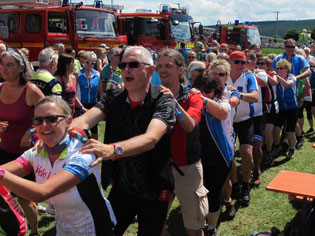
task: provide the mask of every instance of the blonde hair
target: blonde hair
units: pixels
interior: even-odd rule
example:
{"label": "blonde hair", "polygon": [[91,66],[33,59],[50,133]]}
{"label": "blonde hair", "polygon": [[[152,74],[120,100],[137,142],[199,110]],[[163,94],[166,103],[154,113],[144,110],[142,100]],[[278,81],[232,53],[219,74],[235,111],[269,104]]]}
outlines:
{"label": "blonde hair", "polygon": [[289,71],[291,71],[291,63],[285,59],[281,59],[276,63],[276,67],[281,66],[282,66]]}
{"label": "blonde hair", "polygon": [[230,76],[230,72],[231,68],[230,64],[225,60],[221,59],[217,60],[214,60],[210,65],[209,71],[210,70],[211,72],[214,68],[218,68],[223,70],[228,74],[226,75]]}
{"label": "blonde hair", "polygon": [[207,60],[210,64],[214,59],[215,61],[217,59],[217,55],[215,53],[211,52],[210,53],[209,52],[207,56]]}
{"label": "blonde hair", "polygon": [[197,68],[204,68],[205,70],[206,67],[204,62],[200,61],[192,61],[189,65],[187,69],[190,74],[191,72],[192,67],[196,66],[200,66]]}

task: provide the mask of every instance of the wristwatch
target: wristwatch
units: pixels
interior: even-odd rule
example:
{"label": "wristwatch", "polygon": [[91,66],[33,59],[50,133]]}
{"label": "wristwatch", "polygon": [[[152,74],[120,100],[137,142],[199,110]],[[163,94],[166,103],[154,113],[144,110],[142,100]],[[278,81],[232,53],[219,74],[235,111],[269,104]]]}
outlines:
{"label": "wristwatch", "polygon": [[0,179],[2,179],[5,174],[5,169],[4,168],[0,168]]}
{"label": "wristwatch", "polygon": [[114,152],[116,155],[116,157],[111,160],[116,160],[121,158],[124,152],[123,148],[119,145],[115,143],[112,143],[112,144],[114,147]]}
{"label": "wristwatch", "polygon": [[243,97],[243,93],[239,93],[240,95],[240,99],[244,98]]}

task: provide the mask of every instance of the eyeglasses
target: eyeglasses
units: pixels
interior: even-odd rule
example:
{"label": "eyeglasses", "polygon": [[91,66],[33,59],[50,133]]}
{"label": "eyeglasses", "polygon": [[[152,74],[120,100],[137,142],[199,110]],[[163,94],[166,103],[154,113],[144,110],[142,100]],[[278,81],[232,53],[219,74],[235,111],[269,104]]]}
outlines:
{"label": "eyeglasses", "polygon": [[91,62],[86,60],[85,63],[88,65],[92,65],[93,67],[96,63],[95,62]]}
{"label": "eyeglasses", "polygon": [[195,69],[194,71],[198,71],[200,73],[205,71],[205,69],[203,68],[197,68],[199,69]]}
{"label": "eyeglasses", "polygon": [[267,63],[263,62],[259,62],[255,63],[259,66],[261,65],[265,65]]}
{"label": "eyeglasses", "polygon": [[238,60],[231,60],[235,63],[233,64],[240,64],[241,63],[243,65],[247,64],[246,63],[246,61]]}
{"label": "eyeglasses", "polygon": [[66,116],[62,115],[47,115],[49,116],[39,117],[34,117],[32,120],[33,125],[38,126],[42,125],[44,120],[48,123],[53,124],[51,123],[56,123],[59,117],[66,118]]}
{"label": "eyeglasses", "polygon": [[291,49],[295,48],[295,46],[284,46],[287,48]]}
{"label": "eyeglasses", "polygon": [[128,64],[129,68],[138,68],[140,64],[149,65],[149,64],[141,62],[134,61],[132,62],[125,62],[127,63],[123,62],[118,64],[118,67],[121,69],[125,69]]}
{"label": "eyeglasses", "polygon": [[219,77],[223,77],[228,74],[226,73],[219,73],[213,72],[214,75]]}
{"label": "eyeglasses", "polygon": [[195,59],[197,57],[193,56],[188,56],[187,59]]}
{"label": "eyeglasses", "polygon": [[278,67],[275,69],[279,70],[283,70],[287,68],[282,67]]}

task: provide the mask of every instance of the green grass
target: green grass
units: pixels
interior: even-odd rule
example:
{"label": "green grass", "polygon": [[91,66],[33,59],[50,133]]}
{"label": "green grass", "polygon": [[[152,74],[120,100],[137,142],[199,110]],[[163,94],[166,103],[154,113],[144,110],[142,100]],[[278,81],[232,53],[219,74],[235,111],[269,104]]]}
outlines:
{"label": "green grass", "polygon": [[266,56],[271,53],[282,54],[284,53],[284,49],[278,48],[263,48],[263,56]]}

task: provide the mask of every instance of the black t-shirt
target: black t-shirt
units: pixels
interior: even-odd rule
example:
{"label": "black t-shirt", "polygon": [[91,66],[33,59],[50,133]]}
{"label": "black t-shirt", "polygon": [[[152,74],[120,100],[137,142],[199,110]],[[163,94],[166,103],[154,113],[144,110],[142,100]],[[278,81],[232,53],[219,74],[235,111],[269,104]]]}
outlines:
{"label": "black t-shirt", "polygon": [[[154,85],[150,85],[149,91],[142,105],[138,106],[131,110],[128,100],[128,94],[127,90],[122,91],[117,89],[108,90],[99,102],[94,106],[106,114],[106,122],[105,143],[112,143],[125,140],[145,133],[149,124],[152,119],[158,119],[164,122],[167,126],[169,131],[163,136],[153,149],[135,156],[127,157],[122,158],[114,162],[114,183],[112,191],[142,199],[151,200],[157,199],[161,190],[169,189],[173,189],[173,180],[170,167],[171,153],[171,131],[175,122],[175,103],[173,98],[160,92],[158,87]],[[107,175],[105,165],[113,165],[108,162],[103,162],[102,167],[102,176]]]}

